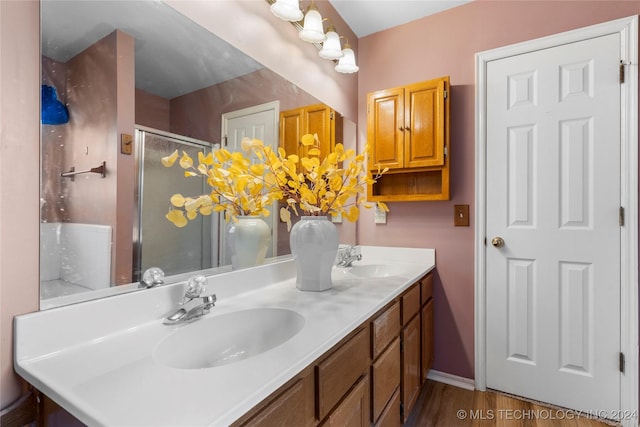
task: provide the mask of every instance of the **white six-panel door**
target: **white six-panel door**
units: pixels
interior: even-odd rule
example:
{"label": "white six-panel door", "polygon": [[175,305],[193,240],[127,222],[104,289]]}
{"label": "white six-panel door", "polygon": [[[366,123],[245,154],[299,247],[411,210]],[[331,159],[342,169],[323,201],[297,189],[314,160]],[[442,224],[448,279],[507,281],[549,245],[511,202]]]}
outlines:
{"label": "white six-panel door", "polygon": [[571,408],[589,410],[615,409],[620,407],[620,226],[619,222],[620,196],[620,38],[618,34],[604,36],[489,62],[487,66],[486,187],[486,387]]}
{"label": "white six-panel door", "polygon": [[[275,101],[223,114],[221,128],[223,141],[226,141],[225,147],[230,151],[241,151],[241,140],[245,137],[261,139],[266,144],[277,150],[278,142],[278,130],[279,102]],[[272,237],[270,246],[266,256],[271,257],[277,253],[277,227],[278,223],[277,202],[270,209],[271,214],[269,218],[265,218],[272,231]],[[220,265],[226,265],[231,263],[227,253],[225,237],[226,223],[221,217],[220,232]]]}

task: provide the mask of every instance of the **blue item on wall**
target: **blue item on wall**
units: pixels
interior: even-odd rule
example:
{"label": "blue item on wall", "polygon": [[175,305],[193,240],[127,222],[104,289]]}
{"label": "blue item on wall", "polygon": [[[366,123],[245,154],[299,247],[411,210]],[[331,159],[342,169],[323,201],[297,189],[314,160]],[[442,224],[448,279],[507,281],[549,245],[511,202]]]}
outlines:
{"label": "blue item on wall", "polygon": [[57,97],[57,93],[55,87],[46,85],[42,85],[41,116],[42,124],[46,124],[57,125],[67,123],[69,119],[68,111],[65,105],[60,102]]}

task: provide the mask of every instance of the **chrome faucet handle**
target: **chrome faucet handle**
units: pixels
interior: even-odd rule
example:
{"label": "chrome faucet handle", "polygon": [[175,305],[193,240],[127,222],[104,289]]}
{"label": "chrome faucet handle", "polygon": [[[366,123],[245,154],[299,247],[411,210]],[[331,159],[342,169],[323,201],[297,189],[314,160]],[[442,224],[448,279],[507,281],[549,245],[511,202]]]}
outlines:
{"label": "chrome faucet handle", "polygon": [[203,275],[196,275],[189,278],[186,286],[184,298],[190,300],[198,297],[206,290],[207,278]]}
{"label": "chrome faucet handle", "polygon": [[337,262],[336,265],[339,267],[351,267],[354,261],[358,261],[362,259],[361,248],[360,246],[346,245],[339,248],[338,253],[336,258]]}
{"label": "chrome faucet handle", "polygon": [[157,267],[151,267],[146,270],[143,274],[142,279],[139,284],[139,288],[151,288],[155,286],[164,284],[164,278],[165,274],[164,274],[163,270]]}

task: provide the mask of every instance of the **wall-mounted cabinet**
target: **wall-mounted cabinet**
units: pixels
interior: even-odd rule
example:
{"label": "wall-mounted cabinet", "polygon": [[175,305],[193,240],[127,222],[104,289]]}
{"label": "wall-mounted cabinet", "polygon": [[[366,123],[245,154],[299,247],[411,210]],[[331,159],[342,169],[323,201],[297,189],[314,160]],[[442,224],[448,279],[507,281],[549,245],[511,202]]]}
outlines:
{"label": "wall-mounted cabinet", "polygon": [[367,99],[367,141],[370,147],[369,169],[374,173],[380,168],[389,168],[389,171],[368,188],[368,200],[373,201],[396,201],[449,200],[449,92],[449,76],[396,88],[388,89],[369,93]]}
{"label": "wall-mounted cabinet", "polygon": [[342,143],[343,133],[343,120],[342,116],[329,107],[323,104],[316,104],[280,112],[280,147],[283,147],[288,155],[292,154],[296,154],[301,157],[306,156],[307,152],[310,147],[306,147],[301,144],[301,137],[305,134],[309,133],[318,135],[319,142],[320,158],[323,158],[334,149],[336,143]]}

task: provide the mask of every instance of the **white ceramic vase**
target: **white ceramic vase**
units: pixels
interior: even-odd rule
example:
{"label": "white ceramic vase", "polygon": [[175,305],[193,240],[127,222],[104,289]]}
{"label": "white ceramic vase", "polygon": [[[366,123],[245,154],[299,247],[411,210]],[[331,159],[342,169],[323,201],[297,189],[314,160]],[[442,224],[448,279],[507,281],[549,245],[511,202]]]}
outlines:
{"label": "white ceramic vase", "polygon": [[234,270],[263,264],[271,239],[271,231],[269,225],[259,216],[239,216],[236,221],[230,221],[227,227],[226,236],[227,245],[231,257],[232,269]]}
{"label": "white ceramic vase", "polygon": [[324,291],[332,288],[331,272],[336,258],[338,247],[338,234],[335,225],[325,216],[303,216],[292,228],[290,234],[290,245],[296,267],[296,285],[298,289],[305,291]]}

